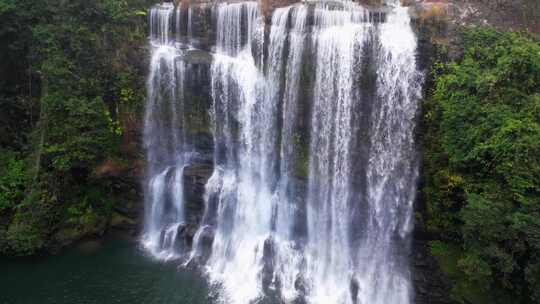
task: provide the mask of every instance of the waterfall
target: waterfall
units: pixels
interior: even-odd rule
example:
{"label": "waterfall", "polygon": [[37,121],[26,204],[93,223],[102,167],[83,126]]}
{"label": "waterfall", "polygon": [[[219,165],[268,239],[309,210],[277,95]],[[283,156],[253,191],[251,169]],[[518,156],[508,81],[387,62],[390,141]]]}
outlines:
{"label": "waterfall", "polygon": [[[408,263],[418,165],[414,137],[415,120],[423,77],[416,67],[416,40],[407,10],[396,1],[389,1],[383,9],[369,9],[348,1],[317,1],[276,8],[267,22],[255,1],[211,4],[211,31],[201,38],[202,28],[195,28],[195,8],[187,7],[184,38],[181,9],[169,4],[155,5],[150,14],[152,54],[145,125],[145,142],[147,149],[147,206],[143,243],[157,257],[186,256],[187,262],[198,262],[225,302],[234,304],[251,303],[268,298],[276,302],[304,302],[316,304],[409,304],[413,302],[411,275]],[[211,105],[209,109],[213,130],[213,171],[205,186],[205,207],[190,253],[177,242],[179,228],[185,220],[183,170],[190,161],[183,105],[187,65],[180,59],[185,51],[170,40],[171,26],[175,27],[176,41],[212,38],[215,42],[206,49],[213,54],[209,65]]]}
{"label": "waterfall", "polygon": [[184,124],[183,87],[186,69],[184,63],[179,60],[180,51],[173,46],[171,22],[172,15],[176,16],[175,28],[178,32],[180,20],[180,13],[174,14],[174,5],[165,3],[152,8],[150,12],[150,37],[152,49],[152,56],[150,64],[150,72],[147,84],[147,98],[144,125],[144,141],[147,157],[145,196],[145,218],[143,234],[143,245],[149,249],[155,256],[164,259],[174,258],[182,250],[181,245],[177,240],[177,235],[180,224],[185,220],[183,192],[183,172],[186,162],[187,145]]}
{"label": "waterfall", "polygon": [[[313,109],[308,195],[308,223],[309,235],[307,261],[307,275],[316,287],[310,297],[314,303],[410,303],[410,277],[406,263],[408,239],[415,188],[416,170],[413,136],[414,121],[419,93],[419,76],[415,68],[416,39],[410,28],[406,11],[399,6],[387,16],[387,22],[375,26],[371,23],[359,22],[355,15],[364,16],[356,11],[333,11],[330,15],[325,7],[317,7],[315,11],[316,76]],[[374,82],[366,74],[365,65],[375,65],[368,68],[376,69]],[[368,155],[351,155],[356,150]],[[353,183],[355,177],[362,182]]]}
{"label": "waterfall", "polygon": [[[264,239],[268,232],[271,213],[271,205],[264,203],[271,199],[271,192],[266,182],[269,174],[273,153],[265,149],[272,145],[260,128],[275,129],[273,117],[257,111],[263,106],[262,76],[256,65],[252,50],[252,44],[256,26],[260,26],[257,3],[252,2],[221,4],[216,7],[217,23],[217,50],[212,67],[212,96],[214,104],[214,121],[216,129],[216,177],[220,186],[213,189],[209,196],[217,200],[217,214],[214,240],[210,257],[207,264],[211,280],[223,284],[225,295],[230,301],[235,302],[257,298],[260,289],[258,277]],[[235,286],[244,286],[241,290]]]}
{"label": "waterfall", "polygon": [[350,261],[355,248],[349,245],[350,241],[349,215],[351,210],[351,169],[353,165],[350,153],[354,129],[352,123],[353,102],[358,88],[355,84],[357,75],[355,69],[362,59],[361,50],[372,24],[354,21],[355,11],[328,11],[325,6],[315,8],[314,40],[316,69],[311,127],[312,133],[310,147],[307,214],[308,216],[307,277],[313,280],[313,285],[317,287],[310,296],[315,303],[337,302],[346,303],[349,297],[348,287],[352,270]]}
{"label": "waterfall", "polygon": [[170,41],[170,19],[174,11],[174,6],[169,3],[165,3],[156,6],[150,10],[150,18],[149,22],[150,28],[150,35],[152,42],[158,44],[163,45],[167,45]]}

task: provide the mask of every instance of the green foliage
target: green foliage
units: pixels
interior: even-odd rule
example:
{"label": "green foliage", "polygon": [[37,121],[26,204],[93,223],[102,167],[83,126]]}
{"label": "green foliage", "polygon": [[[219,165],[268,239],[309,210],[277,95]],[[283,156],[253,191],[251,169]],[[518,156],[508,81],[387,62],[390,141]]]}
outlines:
{"label": "green foliage", "polygon": [[[24,197],[15,208],[10,210],[12,214],[10,223],[5,227],[0,227],[0,235],[4,234],[2,241],[0,241],[0,248],[2,252],[14,255],[27,255],[34,254],[42,248],[46,242],[46,236],[47,230],[44,224],[49,222],[51,218],[50,209],[55,202],[50,199],[47,201],[42,200],[44,197],[42,191],[33,191],[28,193],[24,192]],[[38,205],[36,202],[40,202]]]}
{"label": "green foliage", "polygon": [[44,241],[38,229],[34,226],[29,224],[19,222],[15,222],[10,225],[6,235],[6,238],[11,250],[17,255],[28,255],[33,254],[44,245]]}
{"label": "green foliage", "polygon": [[0,151],[0,214],[5,211],[13,208],[24,199],[24,191],[27,179],[24,162],[11,153],[6,151]]}
{"label": "green foliage", "polygon": [[[463,32],[464,54],[459,63],[436,64],[434,71],[435,86],[425,106],[424,124],[428,127],[425,137],[426,146],[425,169],[426,185],[423,190],[428,210],[428,228],[433,232],[437,232],[446,243],[460,245],[461,251],[460,256],[456,262],[460,276],[484,290],[499,290],[512,295],[516,303],[540,303],[537,291],[540,287],[538,279],[532,275],[537,273],[540,260],[540,169],[540,45],[517,34],[501,33],[487,29],[470,29]],[[460,300],[474,301],[457,292],[453,295]]]}
{"label": "green foliage", "polygon": [[13,2],[14,1],[9,1],[3,0],[5,1],[0,1],[0,14],[4,14],[8,13],[14,9],[15,9],[16,6],[15,5]]}
{"label": "green foliage", "polygon": [[100,97],[89,100],[85,98],[67,98],[60,95],[49,95],[44,98],[43,102],[47,104],[48,114],[47,140],[43,150],[43,158],[46,165],[59,172],[66,172],[73,168],[88,168],[93,166],[107,154],[113,144],[116,133],[115,128],[111,123],[107,109]]}
{"label": "green foliage", "polygon": [[[468,277],[464,272],[462,267],[467,267],[474,262],[474,257],[470,257],[466,260],[462,260],[462,252],[459,246],[438,241],[433,241],[431,244],[431,253],[436,259],[441,269],[453,282],[451,293],[454,299],[459,303],[463,303],[465,299],[470,303],[481,304],[508,303],[506,297],[498,292],[494,291],[487,292],[485,281],[478,281],[478,277],[474,278]],[[500,303],[496,299],[501,299]],[[479,267],[480,270],[486,270]]]}
{"label": "green foliage", "polygon": [[[111,213],[111,202],[105,199],[112,190],[107,180],[94,175],[97,166],[105,160],[121,155],[121,138],[136,125],[144,97],[144,66],[141,61],[146,32],[146,21],[142,13],[151,1],[141,0],[82,0],[68,1],[46,0],[0,0],[0,119],[0,143],[17,141],[17,145],[10,145],[10,149],[17,150],[16,154],[0,151],[0,224],[0,253],[32,254],[46,246],[62,231],[78,231],[72,237],[97,232]],[[14,126],[19,126],[21,135],[13,136]],[[63,238],[60,243],[66,242],[71,238]]]}

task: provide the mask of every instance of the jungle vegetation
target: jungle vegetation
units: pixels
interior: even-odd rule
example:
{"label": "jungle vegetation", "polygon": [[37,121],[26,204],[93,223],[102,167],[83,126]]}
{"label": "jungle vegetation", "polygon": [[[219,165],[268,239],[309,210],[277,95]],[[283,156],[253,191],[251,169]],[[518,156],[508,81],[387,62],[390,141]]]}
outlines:
{"label": "jungle vegetation", "polygon": [[428,231],[435,235],[437,240],[432,242],[432,252],[438,259],[443,269],[454,280],[453,295],[460,303],[540,303],[540,44],[524,34],[498,32],[492,29],[464,29],[461,34],[463,53],[457,60],[447,60],[442,54],[434,65],[424,109],[422,128],[424,144],[424,165],[422,197],[426,209],[423,216]]}
{"label": "jungle vegetation", "polygon": [[41,0],[0,0],[0,254],[23,255],[34,254],[48,245],[54,237],[58,243],[67,242],[89,233],[99,233],[110,214],[111,204],[108,194],[111,190],[110,182],[96,173],[97,166],[108,159],[122,160],[126,155],[122,143],[140,112],[144,95],[144,45],[146,34],[145,12],[149,1],[139,0],[119,1],[115,0],[75,1]]}

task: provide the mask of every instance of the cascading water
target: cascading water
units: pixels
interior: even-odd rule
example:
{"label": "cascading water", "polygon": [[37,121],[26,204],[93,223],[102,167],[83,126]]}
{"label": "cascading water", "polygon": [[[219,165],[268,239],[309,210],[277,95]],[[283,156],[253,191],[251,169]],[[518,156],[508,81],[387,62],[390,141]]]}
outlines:
{"label": "cascading water", "polygon": [[[252,50],[252,44],[257,33],[256,27],[261,27],[257,4],[253,2],[221,4],[216,7],[217,25],[217,38],[216,53],[212,67],[212,95],[214,103],[214,116],[216,143],[216,169],[210,181],[209,196],[218,201],[212,204],[217,208],[215,234],[211,255],[207,263],[211,280],[223,284],[225,295],[232,303],[257,297],[260,289],[258,276],[262,254],[262,245],[269,232],[269,225],[271,217],[271,206],[267,203],[271,198],[271,191],[267,182],[270,174],[273,153],[267,149],[272,147],[271,139],[265,131],[276,132],[273,116],[263,116],[267,113],[257,111],[263,104],[263,92],[260,72],[257,68]],[[249,231],[249,233],[237,233],[240,231]],[[246,286],[240,289],[235,286]],[[234,293],[229,290],[240,291]]]}
{"label": "cascading water", "polygon": [[[225,303],[249,303],[265,298],[287,303],[302,300],[309,303],[378,304],[408,304],[413,301],[408,264],[414,195],[416,190],[417,166],[413,131],[422,78],[416,67],[416,38],[411,28],[407,9],[399,5],[399,1],[389,1],[384,10],[372,11],[352,2],[333,1],[304,3],[276,9],[267,25],[256,2],[219,3],[212,6],[215,41],[210,69],[212,105],[210,109],[214,137],[213,174],[205,185],[205,212],[187,260],[202,263],[211,282],[216,283]],[[180,252],[172,249],[180,223],[184,220],[182,178],[182,169],[187,162],[182,90],[185,67],[177,58],[182,50],[171,43],[169,24],[176,24],[176,40],[180,41],[181,10],[174,14],[172,4],[157,5],[151,12],[151,35],[154,46],[150,75],[145,134],[148,156],[147,210],[144,243],[157,256]],[[186,41],[195,39],[192,7],[187,9]],[[209,249],[204,253],[202,238],[210,233],[214,236]]]}
{"label": "cascading water", "polygon": [[[184,222],[183,172],[187,159],[187,152],[186,137],[184,129],[183,87],[185,71],[185,64],[179,60],[180,52],[173,46],[174,42],[171,38],[171,19],[174,13],[174,6],[170,4],[161,4],[152,8],[150,12],[150,37],[152,52],[147,88],[148,93],[144,129],[144,141],[147,154],[147,166],[145,192],[146,207],[142,244],[156,256],[163,259],[175,258],[182,249],[177,237],[179,226]],[[180,14],[176,13],[176,28],[178,28]]]}
{"label": "cascading water", "polygon": [[[364,14],[354,11],[335,11],[330,14],[323,8],[315,8],[316,73],[313,117],[311,126],[310,165],[308,196],[308,216],[307,275],[314,287],[309,299],[316,303],[409,303],[411,296],[407,263],[412,205],[414,199],[416,172],[413,133],[420,79],[415,66],[416,39],[409,25],[409,18],[404,8],[397,7],[388,14],[386,22],[377,26],[371,23],[359,22]],[[370,79],[368,68],[375,70],[374,79]],[[365,155],[353,155],[352,151],[362,151]]]}

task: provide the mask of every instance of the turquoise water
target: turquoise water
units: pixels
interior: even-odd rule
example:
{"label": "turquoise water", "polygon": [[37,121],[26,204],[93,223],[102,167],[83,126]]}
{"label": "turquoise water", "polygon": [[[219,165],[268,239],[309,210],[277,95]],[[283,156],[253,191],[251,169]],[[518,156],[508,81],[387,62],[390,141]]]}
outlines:
{"label": "turquoise water", "polygon": [[146,256],[134,243],[119,239],[108,238],[96,249],[89,253],[87,247],[85,254],[81,249],[73,248],[58,256],[27,259],[0,259],[0,304],[104,304],[115,303],[146,304],[205,304],[210,303],[208,287],[200,276],[190,271],[177,269],[177,265],[157,262]]}

